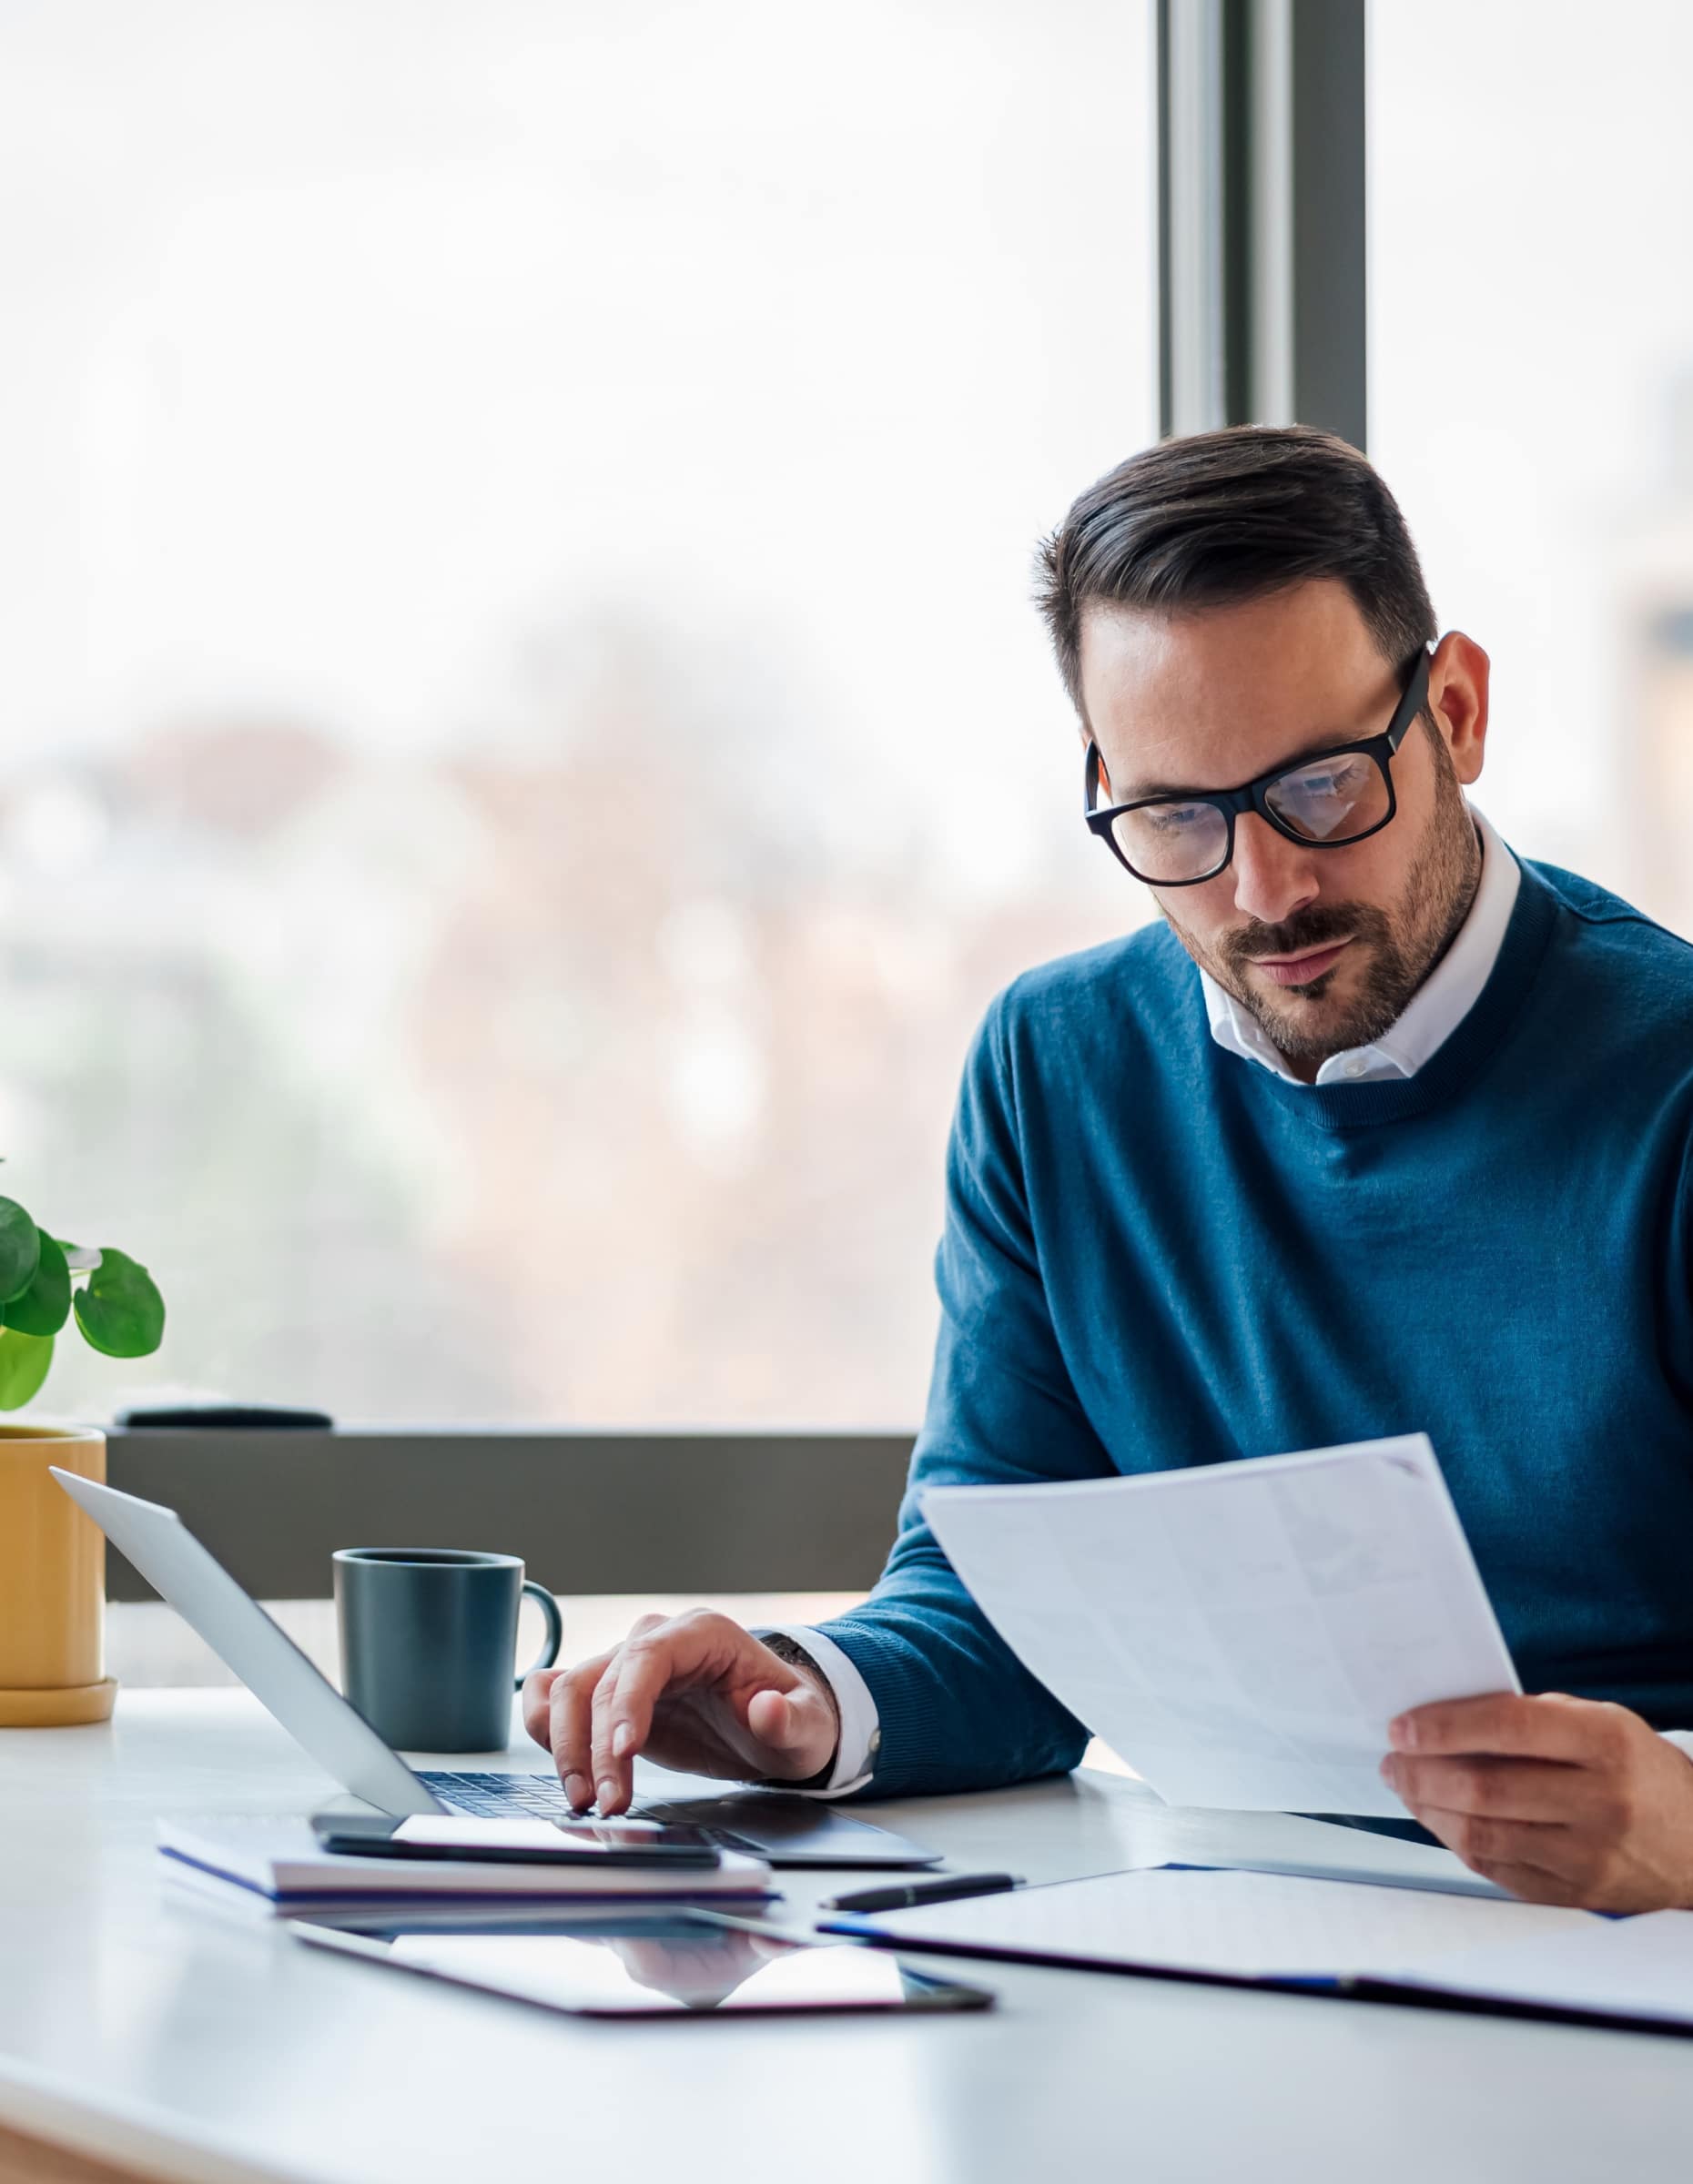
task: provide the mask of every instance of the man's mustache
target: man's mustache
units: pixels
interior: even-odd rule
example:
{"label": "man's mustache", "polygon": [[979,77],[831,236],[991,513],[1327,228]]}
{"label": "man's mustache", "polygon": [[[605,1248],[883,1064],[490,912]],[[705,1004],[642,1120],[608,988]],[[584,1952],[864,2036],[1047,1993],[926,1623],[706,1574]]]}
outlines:
{"label": "man's mustache", "polygon": [[1274,925],[1254,922],[1228,935],[1219,945],[1219,952],[1231,969],[1240,971],[1253,959],[1262,956],[1291,956],[1346,940],[1379,941],[1387,936],[1390,925],[1384,914],[1375,905],[1364,904],[1319,905]]}

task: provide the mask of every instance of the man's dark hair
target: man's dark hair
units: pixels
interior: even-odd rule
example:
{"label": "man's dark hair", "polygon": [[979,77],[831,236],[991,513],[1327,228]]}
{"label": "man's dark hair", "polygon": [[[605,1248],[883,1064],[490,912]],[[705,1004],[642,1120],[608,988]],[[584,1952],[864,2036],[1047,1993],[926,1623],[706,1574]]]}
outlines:
{"label": "man's dark hair", "polygon": [[1306,581],[1329,578],[1344,582],[1384,658],[1399,668],[1438,631],[1414,545],[1394,497],[1365,458],[1343,440],[1311,428],[1244,426],[1170,440],[1130,458],[1081,494],[1038,554],[1039,596],[1070,696],[1081,713],[1080,659],[1083,611],[1090,600],[1170,612],[1237,604]]}

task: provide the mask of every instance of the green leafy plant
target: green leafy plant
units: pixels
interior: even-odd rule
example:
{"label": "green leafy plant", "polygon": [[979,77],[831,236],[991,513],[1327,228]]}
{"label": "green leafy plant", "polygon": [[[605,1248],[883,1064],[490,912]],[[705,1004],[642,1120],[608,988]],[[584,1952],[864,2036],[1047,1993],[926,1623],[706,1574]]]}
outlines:
{"label": "green leafy plant", "polygon": [[0,1197],[0,1410],[16,1410],[30,1401],[43,1386],[52,1361],[56,1337],[73,1314],[82,1336],[92,1348],[113,1358],[140,1357],[158,1349],[166,1318],[164,1300],[145,1267],[116,1248],[83,1249],[48,1235],[16,1201]]}

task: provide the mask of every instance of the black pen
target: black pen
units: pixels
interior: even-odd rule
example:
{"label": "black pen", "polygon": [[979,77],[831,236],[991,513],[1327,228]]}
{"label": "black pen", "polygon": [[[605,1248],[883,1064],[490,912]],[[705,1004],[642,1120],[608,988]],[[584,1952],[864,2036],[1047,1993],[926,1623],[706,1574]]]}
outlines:
{"label": "black pen", "polygon": [[1023,1877],[1006,1873],[945,1877],[919,1883],[860,1891],[825,1901],[819,1907],[832,1911],[867,1912],[922,1906],[1014,1889],[1024,1885]]}

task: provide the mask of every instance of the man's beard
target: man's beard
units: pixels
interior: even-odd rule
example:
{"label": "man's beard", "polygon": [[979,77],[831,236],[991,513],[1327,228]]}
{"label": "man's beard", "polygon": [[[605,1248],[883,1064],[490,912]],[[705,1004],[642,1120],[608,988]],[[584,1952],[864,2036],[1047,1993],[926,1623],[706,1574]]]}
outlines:
{"label": "man's beard", "polygon": [[[1392,1026],[1447,949],[1468,913],[1479,875],[1479,844],[1450,755],[1435,733],[1435,804],[1399,899],[1391,913],[1369,904],[1319,904],[1279,925],[1251,924],[1230,933],[1214,952],[1201,946],[1161,902],[1160,908],[1189,952],[1257,1022],[1290,1064],[1317,1066],[1333,1055],[1374,1043]],[[1343,1016],[1305,1031],[1286,1020],[1271,996],[1251,984],[1244,966],[1252,956],[1290,956],[1349,938],[1364,952],[1363,981]],[[1320,998],[1342,966],[1337,964],[1307,985],[1279,989],[1297,998]]]}

